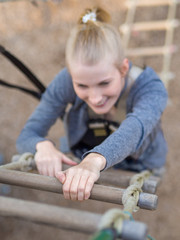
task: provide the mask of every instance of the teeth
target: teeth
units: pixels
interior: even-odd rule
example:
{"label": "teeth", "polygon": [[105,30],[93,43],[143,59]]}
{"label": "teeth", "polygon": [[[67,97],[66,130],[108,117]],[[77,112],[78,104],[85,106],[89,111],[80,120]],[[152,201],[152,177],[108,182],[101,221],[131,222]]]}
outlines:
{"label": "teeth", "polygon": [[104,103],[106,102],[106,100],[96,105],[96,106],[100,106],[105,104]]}
{"label": "teeth", "polygon": [[101,104],[97,104],[96,106],[100,106],[104,104],[105,103],[99,103]]}

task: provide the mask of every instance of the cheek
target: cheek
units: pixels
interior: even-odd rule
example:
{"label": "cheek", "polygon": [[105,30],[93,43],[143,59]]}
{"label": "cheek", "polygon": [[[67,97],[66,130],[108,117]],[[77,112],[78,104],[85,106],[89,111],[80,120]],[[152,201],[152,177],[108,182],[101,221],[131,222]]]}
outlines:
{"label": "cheek", "polygon": [[86,91],[81,89],[81,90],[75,87],[74,89],[77,95],[80,99],[86,99],[87,98],[87,94]]}
{"label": "cheek", "polygon": [[119,96],[121,92],[122,89],[120,85],[116,86],[117,85],[113,85],[113,86],[110,87],[112,88],[108,88],[110,89],[106,91],[106,95],[113,96],[111,97],[115,96]]}
{"label": "cheek", "polygon": [[114,93],[114,95],[118,95],[119,96],[123,88],[124,84],[124,83],[123,79],[119,78],[121,79],[118,78],[114,83],[113,87]]}

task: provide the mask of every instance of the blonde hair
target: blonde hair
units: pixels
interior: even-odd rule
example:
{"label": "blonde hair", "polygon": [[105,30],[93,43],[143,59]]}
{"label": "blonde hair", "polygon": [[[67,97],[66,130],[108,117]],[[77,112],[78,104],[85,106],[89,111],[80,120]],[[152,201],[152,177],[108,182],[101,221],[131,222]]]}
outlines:
{"label": "blonde hair", "polygon": [[89,65],[93,65],[108,57],[111,55],[115,61],[114,63],[120,68],[121,65],[124,58],[124,53],[121,41],[119,32],[110,24],[110,20],[111,20],[110,16],[107,12],[100,8],[95,8],[91,9],[86,9],[80,18],[77,25],[73,29],[70,34],[66,47],[66,62],[69,69],[71,65],[74,62],[80,61],[81,63]]}

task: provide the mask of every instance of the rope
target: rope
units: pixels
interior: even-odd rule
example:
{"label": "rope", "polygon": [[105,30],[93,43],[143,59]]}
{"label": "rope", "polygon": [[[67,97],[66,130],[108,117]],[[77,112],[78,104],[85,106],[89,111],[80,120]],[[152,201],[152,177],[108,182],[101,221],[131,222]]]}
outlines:
{"label": "rope", "polygon": [[[92,240],[98,240],[102,239],[103,230],[111,228],[111,229],[115,229],[117,233],[117,236],[121,236],[123,225],[123,221],[126,220],[134,220],[132,214],[134,212],[138,211],[139,209],[138,204],[139,196],[142,191],[142,187],[144,182],[147,178],[149,178],[152,173],[149,171],[142,171],[142,172],[133,176],[130,181],[130,186],[125,190],[122,198],[122,202],[124,207],[123,210],[119,209],[112,209],[106,212],[103,216],[99,225],[99,233],[92,238]],[[149,234],[148,237],[150,237]]]}
{"label": "rope", "polygon": [[14,170],[19,170],[27,172],[28,171],[32,170],[34,168],[33,164],[34,162],[33,158],[34,160],[34,155],[31,153],[25,153],[21,155],[17,155],[13,156],[13,162],[0,166],[0,168],[2,168]]}
{"label": "rope", "polygon": [[27,171],[32,170],[32,162],[34,158],[34,155],[33,154],[28,152],[29,153],[25,153],[21,155],[18,161],[20,165],[20,170],[23,171]]}
{"label": "rope", "polygon": [[129,213],[135,212],[139,210],[139,207],[137,205],[139,199],[139,195],[142,190],[141,188],[135,185],[130,185],[125,191],[122,198],[122,202],[124,206],[124,211],[126,211],[131,212]]}
{"label": "rope", "polygon": [[138,174],[136,174],[132,177],[130,181],[130,185],[136,185],[140,187],[140,189],[143,185],[144,181],[148,179],[151,175],[151,172],[146,170]]}
{"label": "rope", "polygon": [[147,171],[142,171],[142,172],[133,176],[130,181],[130,185],[125,191],[122,198],[122,202],[124,207],[124,211],[127,211],[131,213],[134,212],[135,212],[140,208],[136,205],[138,205],[139,195],[142,191],[142,187],[145,180],[150,177],[151,173],[152,172],[145,170]]}
{"label": "rope", "polygon": [[99,225],[99,229],[102,230],[102,229],[112,227],[110,228],[115,228],[118,233],[120,233],[122,232],[122,228],[123,222],[124,220],[128,220],[130,218],[128,214],[126,214],[123,210],[114,208],[115,209],[111,209],[104,214]]}

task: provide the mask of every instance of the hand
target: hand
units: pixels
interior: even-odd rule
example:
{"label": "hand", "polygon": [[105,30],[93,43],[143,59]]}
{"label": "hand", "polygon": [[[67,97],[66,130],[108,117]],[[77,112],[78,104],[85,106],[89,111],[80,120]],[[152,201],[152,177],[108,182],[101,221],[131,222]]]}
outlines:
{"label": "hand", "polygon": [[77,165],[77,163],[73,161],[62,153],[56,149],[52,142],[48,141],[42,141],[44,142],[39,142],[36,146],[37,151],[35,155],[35,160],[37,167],[38,170],[40,174],[50,176],[55,177],[57,172],[62,170],[62,163],[65,163],[69,165]]}
{"label": "hand", "polygon": [[90,196],[91,191],[95,181],[97,181],[100,175],[100,171],[105,167],[106,162],[105,158],[101,155],[96,153],[89,153],[84,159],[81,163],[76,166],[70,168],[65,171],[62,171],[58,172],[56,176],[58,179],[63,185],[63,192],[65,199],[77,200],[81,201],[83,200],[87,200]]}

